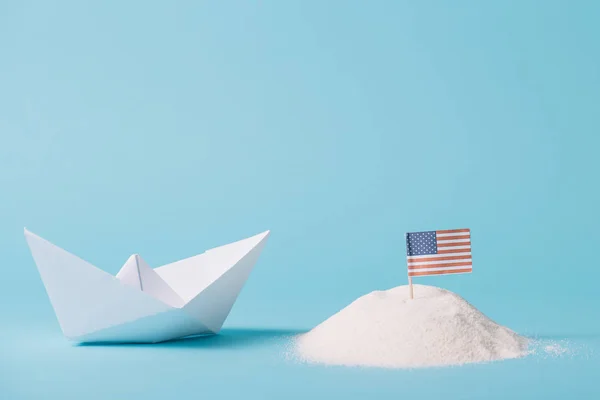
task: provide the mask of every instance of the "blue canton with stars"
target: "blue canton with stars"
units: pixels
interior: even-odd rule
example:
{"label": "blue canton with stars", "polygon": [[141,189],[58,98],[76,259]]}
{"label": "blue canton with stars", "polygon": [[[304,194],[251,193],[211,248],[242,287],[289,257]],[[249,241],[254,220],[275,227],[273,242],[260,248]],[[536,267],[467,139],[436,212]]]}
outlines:
{"label": "blue canton with stars", "polygon": [[406,238],[407,256],[413,256],[433,254],[437,254],[437,240],[435,231],[428,231],[422,232],[407,233]]}

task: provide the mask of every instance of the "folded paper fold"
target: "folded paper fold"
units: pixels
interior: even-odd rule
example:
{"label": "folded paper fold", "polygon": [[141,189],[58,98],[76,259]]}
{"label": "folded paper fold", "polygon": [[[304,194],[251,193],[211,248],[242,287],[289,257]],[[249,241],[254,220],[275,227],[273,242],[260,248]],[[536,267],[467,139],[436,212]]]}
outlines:
{"label": "folded paper fold", "polygon": [[218,333],[258,258],[268,236],[269,231],[232,243],[211,249],[201,254],[153,269],[137,254],[132,254],[115,277],[25,229],[25,236],[64,335],[69,339],[79,342],[156,342],[193,335]]}

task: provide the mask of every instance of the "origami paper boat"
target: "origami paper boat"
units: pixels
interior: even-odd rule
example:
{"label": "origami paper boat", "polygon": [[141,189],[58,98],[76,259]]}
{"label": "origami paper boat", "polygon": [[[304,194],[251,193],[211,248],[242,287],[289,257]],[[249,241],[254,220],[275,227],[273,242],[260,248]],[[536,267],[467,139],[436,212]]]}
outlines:
{"label": "origami paper boat", "polygon": [[201,254],[153,269],[137,254],[131,256],[115,277],[25,229],[25,236],[64,335],[69,339],[78,342],[119,342],[152,343],[194,335],[218,333],[259,256],[269,234],[267,231],[249,238],[208,250]]}

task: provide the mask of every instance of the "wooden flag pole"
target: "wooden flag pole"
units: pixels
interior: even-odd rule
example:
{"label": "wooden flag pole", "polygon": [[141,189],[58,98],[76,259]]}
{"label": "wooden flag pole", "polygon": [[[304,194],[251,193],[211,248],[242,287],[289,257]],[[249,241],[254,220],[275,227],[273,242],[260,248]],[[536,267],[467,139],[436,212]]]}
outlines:
{"label": "wooden flag pole", "polygon": [[414,300],[414,294],[413,289],[412,278],[409,273],[408,268],[409,257],[408,259],[409,254],[409,238],[408,233],[405,233],[406,242],[407,250],[407,271],[409,286],[409,292],[411,301],[413,298]]}

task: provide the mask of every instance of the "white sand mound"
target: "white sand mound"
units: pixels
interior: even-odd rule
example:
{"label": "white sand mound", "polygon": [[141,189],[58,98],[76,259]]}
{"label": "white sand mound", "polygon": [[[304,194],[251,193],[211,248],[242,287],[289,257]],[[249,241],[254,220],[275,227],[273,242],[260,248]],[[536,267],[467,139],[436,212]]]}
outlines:
{"label": "white sand mound", "polygon": [[385,291],[376,291],[361,297],[307,333],[298,336],[295,340],[295,353],[300,359],[310,362],[338,365],[371,366],[394,368],[406,368],[449,365],[514,358],[524,355],[529,341],[507,328],[496,324],[458,295],[440,288],[414,284],[415,300],[410,300],[408,286],[401,286]]}

